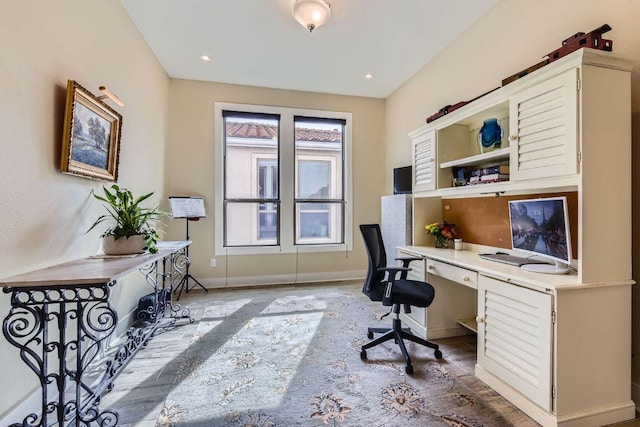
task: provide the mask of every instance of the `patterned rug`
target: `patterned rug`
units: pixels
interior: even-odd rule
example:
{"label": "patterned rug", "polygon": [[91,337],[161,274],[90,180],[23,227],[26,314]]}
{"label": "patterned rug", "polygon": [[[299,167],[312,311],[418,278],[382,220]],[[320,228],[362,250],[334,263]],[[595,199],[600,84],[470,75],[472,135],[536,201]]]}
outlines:
{"label": "patterned rug", "polygon": [[441,349],[445,357],[438,361],[433,356],[433,351],[407,342],[415,371],[411,377],[405,373],[403,359],[397,346],[391,341],[368,350],[368,360],[360,360],[360,347],[367,341],[366,330],[368,326],[385,327],[391,324],[391,315],[380,321],[385,308],[361,295],[359,284],[318,287],[298,287],[201,293],[193,292],[180,300],[191,309],[195,322],[176,326],[156,336],[135,358],[116,382],[115,390],[106,396],[102,403],[120,412],[120,425],[143,426],[240,427],[341,426],[454,426],[459,427],[537,425],[455,362],[444,343]]}

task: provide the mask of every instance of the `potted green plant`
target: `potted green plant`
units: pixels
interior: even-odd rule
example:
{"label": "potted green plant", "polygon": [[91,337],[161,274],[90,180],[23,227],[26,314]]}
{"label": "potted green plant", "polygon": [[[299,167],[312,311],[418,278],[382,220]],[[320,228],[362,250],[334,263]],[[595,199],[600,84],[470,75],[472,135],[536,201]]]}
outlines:
{"label": "potted green plant", "polygon": [[105,203],[108,214],[101,215],[87,231],[87,233],[94,229],[97,225],[106,221],[113,222],[101,235],[103,239],[103,250],[105,254],[116,255],[139,253],[146,250],[152,253],[157,253],[157,242],[159,238],[157,228],[162,225],[160,218],[169,214],[156,207],[144,207],[140,204],[153,195],[153,192],[135,198],[131,191],[114,184],[109,188],[103,187],[104,196],[98,195],[92,190],[92,194],[96,199]]}

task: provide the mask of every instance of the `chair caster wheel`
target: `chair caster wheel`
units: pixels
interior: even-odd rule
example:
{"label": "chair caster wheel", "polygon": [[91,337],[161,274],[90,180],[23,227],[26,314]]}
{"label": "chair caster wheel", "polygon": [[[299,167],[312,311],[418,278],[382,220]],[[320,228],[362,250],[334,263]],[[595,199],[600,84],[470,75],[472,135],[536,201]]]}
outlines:
{"label": "chair caster wheel", "polygon": [[443,358],[442,352],[438,349],[439,350],[435,350],[434,355],[437,360],[438,358],[438,360]]}
{"label": "chair caster wheel", "polygon": [[367,355],[366,350],[362,350],[360,353],[360,357],[362,360],[366,360],[367,359]]}
{"label": "chair caster wheel", "polygon": [[414,371],[412,365],[406,365],[405,370],[406,373],[410,375],[411,373],[412,375]]}
{"label": "chair caster wheel", "polygon": [[373,332],[369,331],[367,334],[367,338],[369,339],[373,339],[374,335]]}

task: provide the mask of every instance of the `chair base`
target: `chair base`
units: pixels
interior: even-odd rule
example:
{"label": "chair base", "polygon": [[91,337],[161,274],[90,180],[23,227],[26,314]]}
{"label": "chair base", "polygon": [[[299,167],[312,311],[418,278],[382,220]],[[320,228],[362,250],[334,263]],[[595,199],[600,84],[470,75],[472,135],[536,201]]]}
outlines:
{"label": "chair base", "polygon": [[413,368],[409,354],[404,343],[404,339],[426,346],[435,350],[434,355],[437,359],[442,359],[442,355],[438,345],[414,335],[410,332],[409,328],[402,328],[401,320],[397,316],[393,321],[391,329],[377,328],[368,328],[368,337],[372,338],[374,333],[383,333],[384,335],[362,346],[361,353],[361,359],[367,359],[366,349],[371,348],[389,340],[393,339],[395,343],[399,345],[402,354],[406,364],[405,370],[407,374],[413,374]]}

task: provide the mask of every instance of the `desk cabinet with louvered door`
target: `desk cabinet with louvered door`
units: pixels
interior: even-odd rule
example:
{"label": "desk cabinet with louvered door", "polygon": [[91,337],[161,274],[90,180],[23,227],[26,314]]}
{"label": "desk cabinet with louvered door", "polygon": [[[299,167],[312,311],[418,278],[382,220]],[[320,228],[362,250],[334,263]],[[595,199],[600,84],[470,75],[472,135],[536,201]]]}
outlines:
{"label": "desk cabinet with louvered door", "polygon": [[477,365],[481,368],[479,377],[483,380],[482,373],[484,369],[518,390],[532,401],[546,410],[551,410],[552,398],[552,383],[551,372],[552,350],[552,295],[536,291],[480,275],[478,287],[478,315],[476,319],[478,326],[477,355]]}

